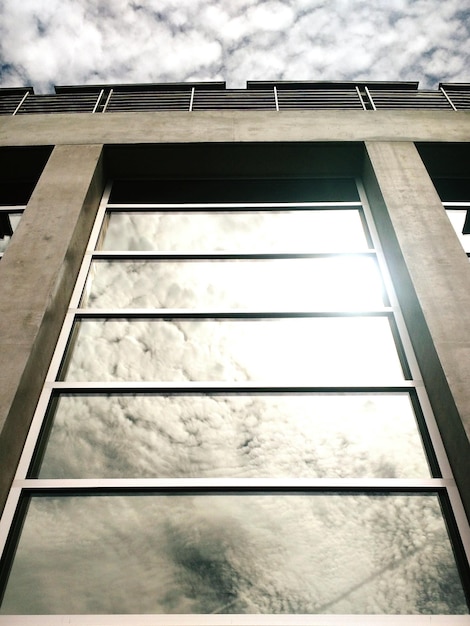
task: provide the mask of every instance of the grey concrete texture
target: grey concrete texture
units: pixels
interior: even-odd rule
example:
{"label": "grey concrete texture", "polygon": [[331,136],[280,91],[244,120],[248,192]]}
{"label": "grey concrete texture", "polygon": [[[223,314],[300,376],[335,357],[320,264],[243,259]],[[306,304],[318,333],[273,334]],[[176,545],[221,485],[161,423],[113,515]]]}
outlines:
{"label": "grey concrete texture", "polygon": [[365,165],[364,180],[386,256],[394,278],[395,286],[417,358],[454,475],[468,515],[470,517],[470,318],[470,265],[453,229],[416,148],[413,143],[367,142],[366,147],[369,159]]}
{"label": "grey concrete texture", "polygon": [[91,144],[98,143],[112,144],[173,142],[177,143],[206,142],[333,141],[452,141],[457,142],[470,140],[470,111],[427,111],[419,110],[395,111],[347,111],[343,110],[270,112],[264,111],[219,111],[201,112],[146,112],[128,113],[32,115],[4,116],[0,117],[0,146],[21,145]]}
{"label": "grey concrete texture", "polygon": [[0,475],[0,511],[4,504],[50,363],[86,247],[102,193],[104,182],[101,145],[65,146],[55,147],[45,167],[12,240],[0,263],[0,282],[2,293],[0,304],[0,455],[3,470]]}

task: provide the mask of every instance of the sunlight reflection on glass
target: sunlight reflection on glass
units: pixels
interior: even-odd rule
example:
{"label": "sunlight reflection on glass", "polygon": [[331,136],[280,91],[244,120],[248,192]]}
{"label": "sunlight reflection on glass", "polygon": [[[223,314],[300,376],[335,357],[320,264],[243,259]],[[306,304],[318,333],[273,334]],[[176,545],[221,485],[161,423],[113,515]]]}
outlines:
{"label": "sunlight reflection on glass", "polygon": [[51,408],[52,428],[38,478],[130,477],[344,477],[426,477],[430,475],[409,396],[405,393],[387,394],[217,394],[203,395],[194,393],[183,395],[138,394],[134,395],[61,395]]}
{"label": "sunlight reflection on glass", "polygon": [[268,311],[283,310],[299,311],[330,310],[365,310],[383,307],[383,288],[375,259],[362,256],[349,255],[303,259],[296,259],[183,261],[152,260],[114,261],[96,260],[92,265],[81,306],[101,308],[207,308],[214,310],[241,309]]}
{"label": "sunlight reflection on glass", "polygon": [[149,212],[112,212],[108,214],[102,237],[101,250],[120,250],[210,252],[236,251],[240,252],[288,252],[361,251],[369,249],[359,210],[350,209],[291,211],[227,211]]}
{"label": "sunlight reflection on glass", "polygon": [[470,234],[463,234],[462,232],[467,214],[467,210],[446,209],[446,212],[457,235],[462,246],[466,252],[470,252]]}
{"label": "sunlight reflection on glass", "polygon": [[119,320],[85,319],[75,324],[76,334],[68,349],[65,369],[61,373],[61,379],[72,381],[254,381],[279,384],[303,384],[312,385],[335,384],[382,384],[404,378],[391,330],[389,319],[385,316],[352,316],[272,319],[229,319]]}

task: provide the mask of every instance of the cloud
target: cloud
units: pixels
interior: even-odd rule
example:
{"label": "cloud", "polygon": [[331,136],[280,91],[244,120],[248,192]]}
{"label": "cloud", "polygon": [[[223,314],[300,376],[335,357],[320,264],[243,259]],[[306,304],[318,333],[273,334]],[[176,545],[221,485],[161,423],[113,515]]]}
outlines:
{"label": "cloud", "polygon": [[51,410],[52,430],[39,474],[41,478],[157,477],[162,478],[263,477],[338,478],[356,477],[407,478],[428,478],[429,474],[408,394],[293,394],[227,393],[203,395],[194,392],[185,394],[152,394],[62,395]]}
{"label": "cloud", "polygon": [[404,377],[387,317],[330,317],[268,319],[157,319],[139,320],[85,319],[78,323],[76,338],[70,347],[70,359],[62,378],[69,381],[206,381],[249,382],[284,385],[329,385],[393,384]]}
{"label": "cloud", "polygon": [[263,613],[398,614],[467,613],[466,605],[437,496],[433,494],[374,494],[321,494],[111,495],[32,497],[2,606],[2,613]]}
{"label": "cloud", "polygon": [[470,5],[468,0],[392,0],[386,3],[377,3],[370,0],[285,0],[238,0],[227,3],[216,3],[209,0],[162,0],[146,2],[115,0],[70,0],[26,1],[4,0],[0,9],[1,80],[4,86],[35,85],[37,92],[50,91],[53,84],[81,84],[105,82],[163,82],[195,80],[226,80],[229,87],[243,88],[246,80],[420,80],[423,88],[435,88],[438,81],[469,82],[469,56],[467,44],[470,33]]}

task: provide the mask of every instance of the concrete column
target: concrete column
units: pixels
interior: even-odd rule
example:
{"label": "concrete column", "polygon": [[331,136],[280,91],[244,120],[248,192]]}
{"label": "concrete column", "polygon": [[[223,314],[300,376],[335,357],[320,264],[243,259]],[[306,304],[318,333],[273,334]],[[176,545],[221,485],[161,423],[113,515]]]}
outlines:
{"label": "concrete column", "polygon": [[414,144],[410,142],[367,142],[363,178],[387,259],[390,267],[407,326],[455,478],[469,518],[470,517],[470,266]]}
{"label": "concrete column", "polygon": [[4,505],[44,381],[77,276],[104,186],[101,145],[64,145],[55,147],[45,167],[12,240],[0,263],[0,457],[3,461],[0,476],[0,512]]}

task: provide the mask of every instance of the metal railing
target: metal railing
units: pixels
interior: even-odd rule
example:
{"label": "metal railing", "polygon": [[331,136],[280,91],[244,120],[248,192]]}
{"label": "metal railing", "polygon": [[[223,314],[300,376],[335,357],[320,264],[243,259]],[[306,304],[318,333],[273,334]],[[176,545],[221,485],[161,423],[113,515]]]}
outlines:
{"label": "metal railing", "polygon": [[77,87],[56,87],[56,94],[37,96],[32,88],[0,89],[0,115],[46,114],[59,113],[89,113],[229,110],[271,111],[340,109],[338,110],[438,110],[451,111],[470,110],[470,84],[441,83],[438,90],[419,90],[417,82],[376,83],[334,82],[264,82],[252,81],[247,83],[247,89],[226,89],[224,82],[133,85],[101,85]]}
{"label": "metal railing", "polygon": [[26,96],[14,114],[18,115],[27,114],[41,114],[64,113],[93,113],[97,104],[97,95],[93,93],[83,93],[79,94],[29,95]]}
{"label": "metal railing", "polygon": [[370,88],[368,91],[370,101],[373,105],[374,110],[387,109],[413,109],[452,110],[453,108],[450,102],[441,91],[435,91],[421,90],[417,91],[403,90],[399,90],[395,91]]}

